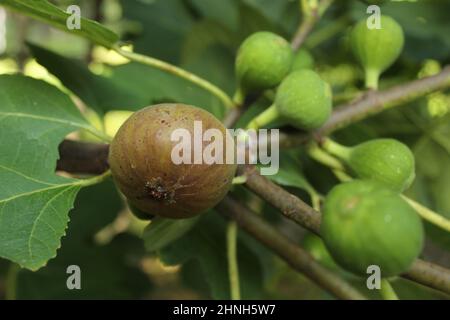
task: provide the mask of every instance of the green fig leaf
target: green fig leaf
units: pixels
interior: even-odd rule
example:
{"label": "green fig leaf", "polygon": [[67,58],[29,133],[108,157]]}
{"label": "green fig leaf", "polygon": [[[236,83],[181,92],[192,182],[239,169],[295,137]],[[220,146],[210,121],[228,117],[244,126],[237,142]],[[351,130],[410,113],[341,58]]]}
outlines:
{"label": "green fig leaf", "polygon": [[58,155],[58,145],[68,133],[82,128],[96,132],[81,115],[69,97],[45,82],[18,75],[1,75],[0,80],[0,137],[0,180],[3,184],[0,188],[0,256],[13,261],[26,268],[35,270],[45,265],[47,261],[55,256],[68,222],[68,212],[72,207],[76,195],[82,186],[90,184],[91,180],[81,180],[66,178],[54,174]]}
{"label": "green fig leaf", "polygon": [[92,20],[81,18],[80,25],[80,29],[76,29],[70,30],[67,26],[67,21],[70,15],[49,2],[45,0],[0,0],[0,4],[12,9],[18,12],[29,16],[44,22],[66,32],[80,36],[90,40],[97,44],[110,48],[119,40],[118,36],[107,28]]}
{"label": "green fig leaf", "polygon": [[[138,264],[145,253],[142,241],[137,237],[127,233],[117,235],[108,243],[98,243],[95,239],[96,233],[116,219],[123,206],[122,202],[112,181],[108,180],[107,182],[87,188],[81,190],[76,200],[75,208],[70,215],[69,233],[62,240],[62,246],[56,258],[50,261],[47,266],[35,272],[22,269],[18,272],[16,280],[16,299],[141,299],[151,286],[148,278],[140,269]],[[69,290],[67,286],[68,278],[73,274],[67,273],[67,268],[73,265],[80,267],[80,278],[81,290]],[[108,199],[108,201],[98,201],[98,199]]]}

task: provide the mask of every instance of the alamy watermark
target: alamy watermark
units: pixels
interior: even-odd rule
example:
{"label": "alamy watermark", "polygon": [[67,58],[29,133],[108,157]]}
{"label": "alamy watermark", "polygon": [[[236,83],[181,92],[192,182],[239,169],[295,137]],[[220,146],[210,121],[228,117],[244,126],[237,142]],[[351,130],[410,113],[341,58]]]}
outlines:
{"label": "alamy watermark", "polygon": [[81,10],[79,6],[75,5],[71,5],[67,8],[66,12],[70,15],[66,20],[66,27],[70,30],[80,30],[81,28]]}
{"label": "alamy watermark", "polygon": [[66,272],[66,273],[70,275],[67,279],[66,282],[66,286],[69,290],[73,290],[75,289],[80,290],[81,288],[81,270],[79,266],[77,265],[71,265],[67,267]]}
{"label": "alamy watermark", "polygon": [[241,129],[228,129],[224,135],[221,130],[214,128],[203,130],[203,125],[202,121],[194,121],[194,125],[193,134],[188,130],[184,128],[175,129],[171,134],[171,141],[176,143],[171,152],[171,159],[174,164],[252,164],[259,164],[263,165],[260,170],[262,175],[273,175],[277,173],[279,169],[279,129],[261,129],[257,131],[252,129],[247,130]]}
{"label": "alamy watermark", "polygon": [[379,266],[375,265],[369,265],[367,269],[367,274],[371,275],[366,279],[366,285],[369,290],[373,290],[375,289],[380,290],[381,288],[381,270]]}
{"label": "alamy watermark", "polygon": [[376,29],[381,29],[381,18],[380,20],[381,14],[381,10],[379,6],[375,5],[370,5],[369,7],[368,5],[366,12],[368,14],[372,14],[367,18],[366,23],[366,25],[369,30]]}

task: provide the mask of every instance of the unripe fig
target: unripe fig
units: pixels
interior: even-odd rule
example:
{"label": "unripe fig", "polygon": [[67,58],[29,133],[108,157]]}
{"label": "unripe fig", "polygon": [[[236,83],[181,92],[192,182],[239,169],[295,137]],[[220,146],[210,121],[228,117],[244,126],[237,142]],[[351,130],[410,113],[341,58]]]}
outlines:
{"label": "unripe fig", "polygon": [[352,30],[350,39],[352,51],[363,67],[365,71],[365,77],[366,87],[376,89],[378,86],[379,75],[395,62],[402,50],[404,43],[404,36],[402,28],[395,20],[388,16],[381,15],[380,18],[380,29],[368,29],[366,19],[361,20]]}
{"label": "unripe fig", "polygon": [[359,275],[366,276],[368,266],[375,265],[380,267],[382,277],[394,276],[407,271],[422,250],[424,237],[423,227],[420,218],[412,208],[395,192],[373,181],[354,180],[334,187],[325,199],[321,229],[321,234],[327,248],[335,261],[345,269]]}
{"label": "unripe fig", "polygon": [[[217,163],[207,164],[203,161],[194,163],[194,154],[199,155],[196,146],[204,149],[210,144],[204,141],[194,131],[194,121],[201,121],[201,130],[216,129],[222,136],[224,149],[227,143],[234,143],[231,137],[221,122],[208,112],[199,108],[182,104],[160,104],[145,108],[133,114],[121,127],[110,145],[109,162],[113,177],[118,187],[133,206],[146,213],[169,218],[187,218],[201,213],[213,207],[225,196],[229,189],[236,170],[236,164],[221,164]],[[181,163],[177,164],[173,160],[173,153],[181,145],[190,144],[191,148],[189,152],[184,149],[180,152],[183,158],[190,158],[192,164]],[[182,139],[172,141],[171,137],[175,129],[183,130],[191,135],[188,140]],[[215,152],[222,152],[225,158],[226,150],[215,150]]]}
{"label": "unripe fig", "polygon": [[410,149],[404,144],[394,139],[374,139],[349,148],[338,144],[330,140],[326,140],[323,146],[331,153],[335,155],[345,162],[348,167],[360,178],[374,180],[396,191],[401,192],[408,188],[412,183],[415,177],[415,163],[414,156]]}
{"label": "unripe fig", "polygon": [[105,114],[104,119],[104,123],[105,133],[110,136],[114,137],[119,129],[122,125],[133,113],[132,111],[121,110],[117,110],[115,111],[110,111]]}
{"label": "unripe fig", "polygon": [[277,86],[290,71],[293,58],[293,52],[288,42],[283,38],[271,32],[257,32],[248,37],[241,45],[238,51],[235,66],[237,78],[243,95],[253,92],[257,92]]}
{"label": "unripe fig", "polygon": [[301,70],[302,69],[312,69],[314,66],[314,59],[310,53],[305,49],[300,49],[294,56],[293,62],[292,64],[291,71]]}
{"label": "unripe fig", "polygon": [[329,117],[331,113],[332,103],[331,90],[329,85],[321,79],[319,75],[312,70],[302,69],[291,73],[284,79],[278,88],[275,98],[274,104],[251,121],[247,127],[255,129],[262,127],[275,120],[280,119],[299,129],[310,130],[314,129],[322,125]]}

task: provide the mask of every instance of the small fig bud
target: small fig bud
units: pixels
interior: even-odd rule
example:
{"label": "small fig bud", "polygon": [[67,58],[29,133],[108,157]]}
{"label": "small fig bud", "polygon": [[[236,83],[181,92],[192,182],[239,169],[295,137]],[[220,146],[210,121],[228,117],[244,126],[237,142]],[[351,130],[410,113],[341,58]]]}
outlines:
{"label": "small fig bud", "polygon": [[236,73],[241,89],[245,93],[257,92],[277,86],[290,71],[293,58],[293,52],[288,42],[283,38],[271,32],[257,32],[248,37],[241,45],[238,51],[235,65]]}
{"label": "small fig bud", "polygon": [[275,104],[281,117],[290,124],[300,129],[311,130],[319,127],[328,119],[331,113],[332,103],[332,96],[330,86],[326,82],[322,80],[318,74],[311,70],[303,69],[294,72],[284,79],[278,89],[275,100]]}
{"label": "small fig bud", "polygon": [[334,187],[326,197],[324,204],[321,228],[321,234],[327,248],[335,261],[345,269],[359,275],[366,276],[367,268],[373,264],[380,268],[382,277],[388,277],[397,275],[408,270],[423,248],[424,233],[422,223],[419,217],[412,207],[395,192],[373,181],[354,180]]}
{"label": "small fig bud", "polygon": [[366,87],[376,89],[378,86],[379,75],[390,66],[391,66],[401,53],[404,42],[404,37],[402,28],[395,20],[390,17],[382,15],[380,18],[380,29],[375,28],[369,29],[367,25],[366,19],[361,20],[352,30],[350,39],[352,51],[363,67],[365,71],[366,83]]}
{"label": "small fig bud", "polygon": [[[194,121],[200,121],[203,133],[209,129],[215,129],[222,134],[224,147],[229,143],[234,143],[221,122],[208,112],[199,108],[182,104],[161,104],[148,107],[134,113],[121,127],[112,141],[110,148],[109,161],[113,177],[118,187],[133,206],[146,213],[169,218],[187,218],[201,213],[215,206],[228,192],[236,170],[236,164],[221,164],[217,163],[207,164],[203,161],[198,164],[194,164],[195,146],[203,147],[209,145],[194,133]],[[177,165],[173,159],[173,149],[181,144],[180,140],[173,141],[173,131],[189,133],[188,141],[182,140],[183,145],[187,142],[192,147],[189,152],[183,149],[183,160],[187,155],[192,160],[192,164],[181,163]],[[216,150],[215,152],[223,151],[224,156],[227,150]]]}
{"label": "small fig bud", "polygon": [[331,91],[330,86],[317,75],[314,71],[307,69],[302,69],[290,73],[282,82],[278,88],[275,98],[274,104],[252,120],[247,127],[254,129],[260,128],[277,119],[282,120],[299,129],[308,130],[314,129],[322,125],[329,117],[331,113],[332,103]]}

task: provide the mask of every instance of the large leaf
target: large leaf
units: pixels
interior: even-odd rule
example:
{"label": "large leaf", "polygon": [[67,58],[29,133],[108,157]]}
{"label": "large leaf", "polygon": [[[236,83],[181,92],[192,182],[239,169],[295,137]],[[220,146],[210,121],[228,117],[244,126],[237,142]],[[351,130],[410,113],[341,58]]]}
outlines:
{"label": "large leaf", "polygon": [[18,12],[32,17],[52,25],[57,28],[67,32],[81,36],[90,40],[100,45],[111,48],[118,40],[118,36],[114,33],[100,24],[94,21],[82,18],[80,25],[80,29],[75,29],[71,30],[66,27],[67,20],[70,15],[52,4],[45,0],[0,0],[0,5],[4,5]]}
{"label": "large leaf", "polygon": [[68,221],[67,213],[72,208],[74,199],[78,191],[87,181],[60,177],[54,174],[58,152],[58,145],[68,133],[81,128],[94,130],[82,116],[68,97],[57,89],[44,82],[18,75],[1,75],[0,81],[0,179],[2,183],[0,187],[0,256],[16,262],[22,266],[34,270],[40,268],[51,258],[55,256]]}
{"label": "large leaf", "polygon": [[[94,235],[102,228],[114,221],[123,205],[112,182],[109,182],[83,189],[76,200],[76,208],[70,214],[71,218],[67,236],[62,239],[62,247],[59,251],[57,257],[49,262],[47,266],[36,272],[31,272],[27,270],[20,270],[17,277],[16,299],[137,299],[142,298],[145,292],[149,290],[150,286],[149,280],[137,266],[144,253],[142,241],[137,237],[125,234],[114,237],[111,242],[101,245],[94,241]],[[66,273],[67,267],[71,265],[76,265],[80,267],[81,274],[81,290],[69,290],[66,285],[67,278],[71,275]],[[100,199],[108,199],[108,201],[97,201]]]}

